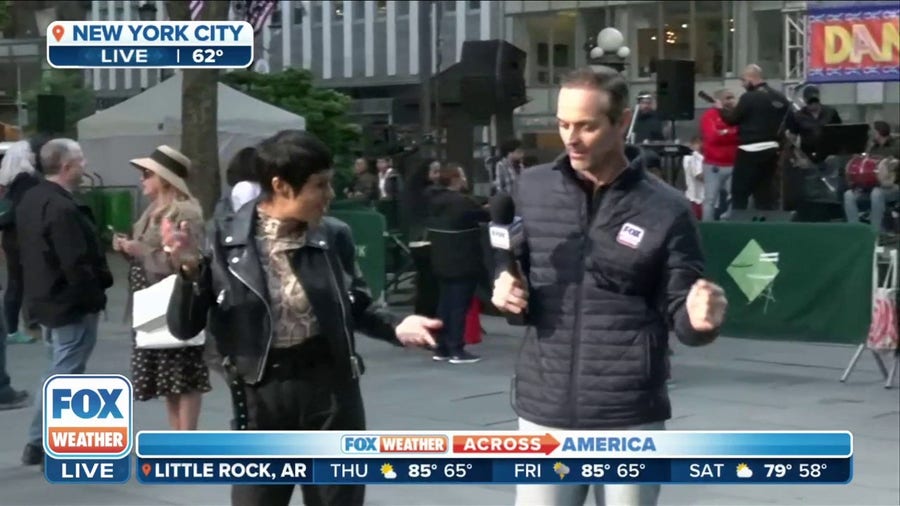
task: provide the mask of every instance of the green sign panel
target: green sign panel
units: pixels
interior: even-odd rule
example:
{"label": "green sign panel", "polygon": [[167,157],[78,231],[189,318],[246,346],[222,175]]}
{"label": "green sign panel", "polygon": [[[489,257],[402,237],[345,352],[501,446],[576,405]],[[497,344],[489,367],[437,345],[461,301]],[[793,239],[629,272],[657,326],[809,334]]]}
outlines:
{"label": "green sign panel", "polygon": [[380,297],[384,289],[386,276],[385,271],[385,251],[386,247],[384,235],[386,229],[384,216],[372,210],[331,210],[330,215],[344,222],[351,228],[356,248],[358,264],[374,298]]}
{"label": "green sign panel", "polygon": [[729,306],[722,334],[733,337],[859,344],[866,336],[871,318],[872,272],[875,237],[869,226],[843,223],[720,223],[700,223],[700,230],[706,257],[706,276],[723,287],[729,300]]}

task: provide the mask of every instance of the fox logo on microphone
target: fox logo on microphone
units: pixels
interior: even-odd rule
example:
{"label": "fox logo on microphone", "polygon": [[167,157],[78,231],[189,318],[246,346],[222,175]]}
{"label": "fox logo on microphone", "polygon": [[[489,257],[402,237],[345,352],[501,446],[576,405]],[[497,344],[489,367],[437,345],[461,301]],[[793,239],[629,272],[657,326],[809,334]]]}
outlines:
{"label": "fox logo on microphone", "polygon": [[508,251],[515,251],[522,243],[524,239],[524,229],[521,218],[516,217],[514,221],[507,226],[494,223],[490,223],[489,232],[491,246],[496,249]]}
{"label": "fox logo on microphone", "polygon": [[44,430],[43,445],[47,456],[58,458],[105,458],[112,459],[129,455],[132,447],[132,386],[129,380],[122,375],[54,375],[45,382],[43,390],[43,424]]}

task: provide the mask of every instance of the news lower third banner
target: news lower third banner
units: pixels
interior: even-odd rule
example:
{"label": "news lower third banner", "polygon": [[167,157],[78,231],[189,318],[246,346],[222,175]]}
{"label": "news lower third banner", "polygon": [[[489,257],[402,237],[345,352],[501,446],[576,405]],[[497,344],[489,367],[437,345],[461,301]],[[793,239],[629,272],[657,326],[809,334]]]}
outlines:
{"label": "news lower third banner", "polygon": [[686,483],[709,484],[750,483],[848,483],[852,478],[853,438],[851,432],[823,431],[774,432],[694,431],[559,431],[537,432],[410,431],[286,432],[260,431],[143,431],[135,433],[133,426],[132,383],[122,375],[54,375],[45,381],[42,391],[44,466],[46,480],[58,484],[97,483],[120,484],[133,479],[146,484],[188,484],[306,483],[310,484],[471,483]]}
{"label": "news lower third banner", "polygon": [[809,8],[807,16],[807,38],[808,44],[807,69],[807,81],[814,83],[882,81],[900,81],[900,8],[895,5],[849,5],[834,7]]}
{"label": "news lower third banner", "polygon": [[[668,483],[721,484],[847,484],[852,478],[853,437],[849,432],[778,432],[602,431],[526,433],[512,432],[424,431],[304,432],[224,431],[143,431],[136,434],[134,478],[144,484],[411,484]],[[53,483],[110,483],[120,477],[116,462],[84,459],[48,459],[46,478]]]}
{"label": "news lower third banner", "polygon": [[252,26],[245,21],[57,21],[49,25],[47,31],[47,61],[51,67],[65,69],[126,68],[194,68],[229,69],[246,68],[254,62],[254,34]]}

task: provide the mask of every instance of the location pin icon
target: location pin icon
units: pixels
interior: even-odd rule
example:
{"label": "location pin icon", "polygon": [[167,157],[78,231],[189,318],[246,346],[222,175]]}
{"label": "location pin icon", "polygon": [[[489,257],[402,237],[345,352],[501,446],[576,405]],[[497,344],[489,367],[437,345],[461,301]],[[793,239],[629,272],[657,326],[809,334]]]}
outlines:
{"label": "location pin icon", "polygon": [[146,476],[150,473],[151,469],[152,469],[150,464],[148,463],[146,463],[142,465],[141,469],[144,475]]}
{"label": "location pin icon", "polygon": [[61,25],[56,24],[58,25],[54,25],[51,31],[58,43],[63,36],[65,32],[65,28]]}

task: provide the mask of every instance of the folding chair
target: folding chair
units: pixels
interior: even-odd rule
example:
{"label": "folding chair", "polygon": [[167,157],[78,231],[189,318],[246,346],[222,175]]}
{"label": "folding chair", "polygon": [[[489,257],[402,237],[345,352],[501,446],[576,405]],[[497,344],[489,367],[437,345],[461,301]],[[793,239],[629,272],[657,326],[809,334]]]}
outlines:
{"label": "folding chair", "polygon": [[[873,264],[873,293],[880,288],[893,290],[895,294],[898,287],[898,250],[894,248],[888,248],[884,246],[876,246]],[[885,380],[884,388],[892,388],[895,379],[900,369],[900,350],[884,350],[870,349],[875,359],[876,364]],[[842,383],[847,380],[867,346],[868,335],[861,344],[859,344],[852,357],[840,380]],[[889,372],[885,364],[882,355],[889,351],[893,356],[893,363]],[[885,277],[880,276],[879,266],[886,264]]]}

